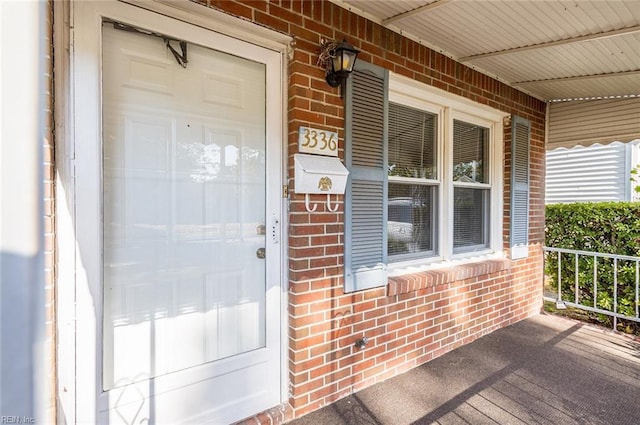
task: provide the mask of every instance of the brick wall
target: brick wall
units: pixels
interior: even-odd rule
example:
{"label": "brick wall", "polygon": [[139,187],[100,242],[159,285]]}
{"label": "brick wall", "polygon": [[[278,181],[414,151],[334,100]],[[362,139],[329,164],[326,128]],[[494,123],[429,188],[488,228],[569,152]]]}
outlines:
{"label": "brick wall", "polygon": [[[247,422],[277,423],[319,408],[355,391],[408,370],[492,331],[539,312],[542,292],[542,246],[544,234],[544,103],[327,1],[211,1],[203,4],[291,35],[295,38],[294,53],[289,65],[288,131],[288,174],[293,177],[293,155],[297,149],[297,127],[309,126],[339,131],[341,157],[344,152],[344,108],[339,92],[325,84],[323,70],[317,65],[318,47],[323,38],[346,39],[361,51],[359,60],[371,62],[397,73],[506,112],[522,116],[532,121],[529,258],[516,261],[504,260],[390,279],[388,287],[348,294],[343,293],[343,253],[344,219],[342,197],[339,212],[331,213],[321,201],[317,212],[310,214],[305,211],[303,196],[291,194],[289,223],[289,351],[290,405],[250,418]],[[504,240],[508,248],[510,148],[511,127],[505,127]],[[370,339],[366,349],[357,349],[353,342],[364,334]]]}

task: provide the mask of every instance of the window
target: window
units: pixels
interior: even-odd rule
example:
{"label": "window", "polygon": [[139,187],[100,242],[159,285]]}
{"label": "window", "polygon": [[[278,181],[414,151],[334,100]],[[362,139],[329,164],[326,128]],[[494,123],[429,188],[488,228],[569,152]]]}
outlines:
{"label": "window", "polygon": [[391,75],[389,84],[387,149],[388,189],[386,201],[387,217],[387,265],[396,273],[403,273],[410,266],[412,270],[437,262],[446,262],[502,252],[502,223],[503,217],[501,185],[502,177],[502,119],[504,114],[493,109],[396,75]]}
{"label": "window", "polygon": [[388,216],[387,227],[388,231],[387,238],[388,255],[391,260],[432,255],[437,251],[436,233],[438,193],[437,135],[437,115],[390,102],[389,109],[388,159],[388,195],[387,208]]}
{"label": "window", "polygon": [[488,171],[492,165],[489,160],[488,150],[490,137],[490,129],[488,128],[458,120],[453,120],[453,147],[452,176],[454,197],[453,206],[453,252],[457,253],[481,250],[488,248],[489,239],[490,193],[491,189]]}
{"label": "window", "polygon": [[352,291],[384,285],[389,271],[400,274],[433,264],[502,252],[502,178],[503,170],[502,148],[503,142],[502,123],[505,113],[398,75],[390,75],[388,71],[370,64],[359,62],[348,84],[346,96],[346,164],[350,172],[345,208],[345,291]]}
{"label": "window", "polygon": [[[491,128],[493,124],[470,116],[465,116],[445,105],[435,105],[421,101],[417,102],[392,92],[388,110],[388,139],[387,255],[390,263],[409,260],[438,258],[447,259],[453,255],[490,250],[491,210],[491,177],[490,144],[492,139]],[[452,220],[453,232],[442,230],[442,246],[451,247],[451,252],[439,249],[438,229],[445,229],[444,222],[447,217]],[[443,205],[443,217],[437,216],[442,195],[452,189],[452,205]],[[441,115],[463,115],[464,119],[440,120]],[[445,133],[452,133],[451,143],[438,143]],[[446,122],[446,132],[438,130],[438,121]],[[441,168],[450,170],[447,176],[441,177]],[[443,164],[446,158],[451,158],[449,164]],[[402,105],[403,100],[414,106]],[[438,151],[438,145],[444,146]]]}

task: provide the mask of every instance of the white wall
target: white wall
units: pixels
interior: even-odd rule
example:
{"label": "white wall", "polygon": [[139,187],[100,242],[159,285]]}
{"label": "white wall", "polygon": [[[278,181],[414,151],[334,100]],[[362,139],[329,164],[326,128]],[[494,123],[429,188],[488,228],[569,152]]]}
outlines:
{"label": "white wall", "polygon": [[46,394],[44,297],[43,258],[43,207],[42,174],[44,77],[43,62],[46,1],[0,1],[0,137],[0,415],[3,423],[43,423]]}
{"label": "white wall", "polygon": [[633,191],[630,179],[630,170],[637,162],[640,155],[636,155],[640,140],[625,144],[617,142],[604,146],[600,145],[594,145],[587,147],[577,146],[570,149],[564,148],[559,148],[546,152],[546,176],[545,199],[546,203],[616,201],[627,201],[632,200]]}

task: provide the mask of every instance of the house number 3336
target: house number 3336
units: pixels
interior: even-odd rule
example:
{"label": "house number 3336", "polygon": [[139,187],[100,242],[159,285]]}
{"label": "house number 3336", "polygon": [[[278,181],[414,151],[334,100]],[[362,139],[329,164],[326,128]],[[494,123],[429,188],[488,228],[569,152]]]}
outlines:
{"label": "house number 3336", "polygon": [[311,153],[334,156],[338,156],[337,144],[338,146],[338,134],[335,132],[307,127],[299,127],[299,151],[303,153]]}

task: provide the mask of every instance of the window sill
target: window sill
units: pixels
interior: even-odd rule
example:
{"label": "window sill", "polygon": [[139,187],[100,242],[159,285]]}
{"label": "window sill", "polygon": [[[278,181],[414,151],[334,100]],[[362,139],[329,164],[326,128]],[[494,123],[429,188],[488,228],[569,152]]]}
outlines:
{"label": "window sill", "polygon": [[456,281],[468,279],[484,275],[496,273],[511,268],[511,260],[507,258],[486,258],[488,259],[447,266],[441,264],[421,271],[401,274],[397,273],[388,278],[387,289],[387,295],[391,296],[403,294],[429,287],[451,283]]}

